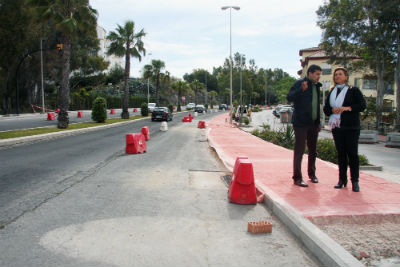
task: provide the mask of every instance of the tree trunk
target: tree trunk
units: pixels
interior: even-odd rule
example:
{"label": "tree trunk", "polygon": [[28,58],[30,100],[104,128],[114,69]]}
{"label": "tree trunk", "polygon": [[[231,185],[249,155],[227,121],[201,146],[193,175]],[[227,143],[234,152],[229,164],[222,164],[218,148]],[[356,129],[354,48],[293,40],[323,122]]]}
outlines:
{"label": "tree trunk", "polygon": [[384,71],[385,67],[384,60],[378,52],[376,56],[376,71],[378,80],[377,81],[377,87],[376,108],[376,125],[377,129],[379,129],[380,133],[383,133],[383,125],[379,125],[382,121],[383,104],[384,96],[384,77],[383,79]]}
{"label": "tree trunk", "polygon": [[69,119],[68,112],[70,100],[70,90],[69,86],[70,70],[70,57],[71,41],[71,37],[67,35],[64,35],[63,38],[62,64],[62,77],[60,91],[60,99],[59,103],[60,111],[58,115],[58,128],[62,129],[66,129],[69,123]]}
{"label": "tree trunk", "polygon": [[160,74],[158,71],[156,78],[156,105],[159,106],[159,94],[160,78]]}
{"label": "tree trunk", "polygon": [[125,62],[125,70],[124,89],[124,96],[122,108],[121,118],[124,119],[129,119],[129,113],[128,109],[129,103],[129,85],[130,65],[130,56],[129,45],[127,45],[126,55]]}
{"label": "tree trunk", "polygon": [[396,110],[397,114],[396,119],[396,128],[399,132],[400,130],[400,31],[397,31],[397,61],[395,73],[396,93]]}
{"label": "tree trunk", "polygon": [[178,104],[177,111],[180,112],[181,110],[181,90],[178,90]]}

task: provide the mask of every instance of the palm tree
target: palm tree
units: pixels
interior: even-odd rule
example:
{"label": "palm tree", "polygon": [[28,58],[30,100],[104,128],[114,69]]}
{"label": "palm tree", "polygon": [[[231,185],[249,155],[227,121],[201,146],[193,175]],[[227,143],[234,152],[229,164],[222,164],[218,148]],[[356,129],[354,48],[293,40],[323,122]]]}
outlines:
{"label": "palm tree", "polygon": [[165,63],[163,61],[159,60],[152,60],[152,63],[144,66],[144,78],[150,78],[156,82],[156,101],[157,107],[159,104],[159,92],[162,73],[162,71],[165,67]]}
{"label": "palm tree", "polygon": [[145,55],[146,53],[142,39],[146,34],[143,29],[136,33],[135,32],[135,25],[133,21],[127,21],[124,26],[117,25],[116,32],[112,31],[108,34],[107,39],[111,42],[107,52],[108,55],[115,55],[119,57],[125,56],[125,66],[124,89],[124,96],[122,108],[121,119],[129,119],[129,114],[128,110],[129,102],[129,86],[130,64],[130,58],[133,57],[138,58],[140,62],[142,58],[141,54]]}
{"label": "palm tree", "polygon": [[208,94],[210,97],[210,106],[212,110],[213,107],[213,103],[217,95],[217,92],[213,90],[214,91],[210,91]]}
{"label": "palm tree", "polygon": [[97,16],[97,11],[90,6],[88,0],[29,0],[29,4],[33,6],[38,17],[42,21],[51,23],[61,35],[62,49],[62,70],[61,85],[59,93],[60,101],[59,105],[60,109],[58,117],[58,128],[64,129],[68,127],[69,121],[68,112],[70,100],[70,84],[69,86],[70,72],[71,44],[77,35],[78,32],[84,32],[88,35],[96,36]]}
{"label": "palm tree", "polygon": [[172,89],[176,91],[178,96],[178,104],[177,111],[181,111],[181,99],[182,95],[190,91],[191,90],[189,85],[187,82],[180,80],[178,80],[171,84]]}
{"label": "palm tree", "polygon": [[204,84],[199,81],[196,79],[191,83],[191,87],[195,94],[195,101],[196,105],[198,104],[197,97],[198,93],[202,91],[204,88],[205,90]]}

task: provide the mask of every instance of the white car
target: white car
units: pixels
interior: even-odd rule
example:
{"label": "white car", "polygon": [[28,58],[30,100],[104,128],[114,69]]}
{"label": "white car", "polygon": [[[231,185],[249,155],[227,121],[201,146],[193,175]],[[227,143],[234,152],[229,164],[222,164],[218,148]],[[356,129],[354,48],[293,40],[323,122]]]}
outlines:
{"label": "white car", "polygon": [[186,107],[186,109],[191,109],[195,108],[196,104],[195,106],[195,103],[189,103]]}
{"label": "white car", "polygon": [[150,103],[149,102],[148,107],[149,112],[153,112],[156,106],[156,103]]}

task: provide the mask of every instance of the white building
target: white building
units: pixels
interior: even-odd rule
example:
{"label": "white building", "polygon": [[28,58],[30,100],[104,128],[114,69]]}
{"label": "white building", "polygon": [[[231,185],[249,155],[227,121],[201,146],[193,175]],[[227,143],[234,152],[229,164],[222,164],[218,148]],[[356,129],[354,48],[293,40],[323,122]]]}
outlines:
{"label": "white building", "polygon": [[115,65],[116,64],[120,65],[123,68],[125,68],[125,58],[123,57],[117,57],[113,55],[109,56],[106,53],[107,50],[109,46],[109,42],[106,38],[107,34],[107,31],[102,27],[98,25],[97,28],[97,35],[100,42],[100,50],[98,54],[99,56],[103,57],[106,61],[110,62],[110,64],[108,68],[109,69]]}

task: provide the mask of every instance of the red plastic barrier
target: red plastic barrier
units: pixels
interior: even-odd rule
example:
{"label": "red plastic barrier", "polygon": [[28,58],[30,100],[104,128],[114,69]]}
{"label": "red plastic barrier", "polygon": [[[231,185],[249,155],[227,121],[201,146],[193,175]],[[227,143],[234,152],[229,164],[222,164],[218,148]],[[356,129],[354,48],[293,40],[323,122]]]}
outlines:
{"label": "red plastic barrier", "polygon": [[189,117],[185,116],[182,120],[182,122],[192,122],[193,118],[194,117]]}
{"label": "red plastic barrier", "polygon": [[137,108],[134,108],[133,111],[135,114],[137,112]]}
{"label": "red plastic barrier", "polygon": [[206,128],[205,123],[205,121],[199,121],[198,124],[198,128]]}
{"label": "red plastic barrier", "polygon": [[146,141],[150,140],[150,134],[148,126],[144,126],[143,128],[142,126],[141,132],[144,136]]}
{"label": "red plastic barrier", "polygon": [[49,113],[47,113],[47,119],[48,121],[52,121],[55,120],[55,114],[51,112]]}
{"label": "red plastic barrier", "polygon": [[143,153],[147,152],[147,147],[144,135],[140,133],[135,133],[131,134],[126,134],[126,153],[129,154],[134,154]]}
{"label": "red plastic barrier", "polygon": [[78,111],[77,116],[77,118],[83,118],[83,111]]}
{"label": "red plastic barrier", "polygon": [[60,114],[60,109],[58,107],[55,112],[58,114],[59,112]]}
{"label": "red plastic barrier", "polygon": [[240,204],[257,204],[257,198],[254,180],[253,166],[251,162],[245,157],[238,157],[235,164],[234,169],[228,193],[229,199],[230,202]]}
{"label": "red plastic barrier", "polygon": [[113,109],[111,109],[110,112],[110,114],[115,114],[115,110]]}

